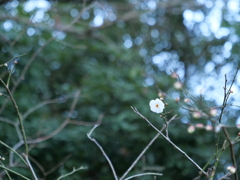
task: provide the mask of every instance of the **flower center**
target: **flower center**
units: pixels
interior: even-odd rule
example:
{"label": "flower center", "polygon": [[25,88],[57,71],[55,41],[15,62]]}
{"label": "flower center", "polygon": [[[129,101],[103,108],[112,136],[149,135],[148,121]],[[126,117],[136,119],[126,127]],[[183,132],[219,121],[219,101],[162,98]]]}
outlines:
{"label": "flower center", "polygon": [[156,103],[156,107],[159,107],[158,103],[157,105]]}

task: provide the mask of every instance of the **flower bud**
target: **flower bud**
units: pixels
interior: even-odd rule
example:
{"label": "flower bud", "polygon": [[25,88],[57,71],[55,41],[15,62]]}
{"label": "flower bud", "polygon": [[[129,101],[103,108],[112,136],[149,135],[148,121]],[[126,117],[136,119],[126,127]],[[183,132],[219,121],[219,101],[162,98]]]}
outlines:
{"label": "flower bud", "polygon": [[213,130],[213,126],[211,125],[206,125],[205,128],[207,131],[212,131]]}
{"label": "flower bud", "polygon": [[176,104],[177,103],[181,100],[180,99],[179,97],[175,99]]}
{"label": "flower bud", "polygon": [[197,123],[195,126],[196,128],[203,129],[204,127],[205,126],[201,123]]}
{"label": "flower bud", "polygon": [[191,134],[192,133],[196,130],[195,129],[194,125],[190,125],[187,130],[189,134],[190,133]]}
{"label": "flower bud", "polygon": [[178,74],[175,72],[174,71],[171,75],[172,78],[177,79],[178,78]]}
{"label": "flower bud", "polygon": [[195,111],[195,113],[194,111],[192,115],[194,119],[195,117],[197,119],[201,117],[201,113],[199,111]]}

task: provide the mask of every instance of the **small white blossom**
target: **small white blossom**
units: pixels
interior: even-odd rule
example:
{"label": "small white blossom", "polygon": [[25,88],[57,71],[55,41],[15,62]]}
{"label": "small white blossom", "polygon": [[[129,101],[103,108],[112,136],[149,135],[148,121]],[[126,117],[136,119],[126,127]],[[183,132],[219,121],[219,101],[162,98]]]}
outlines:
{"label": "small white blossom", "polygon": [[204,124],[200,123],[198,123],[194,126],[199,129],[203,129],[204,128]]}
{"label": "small white blossom", "polygon": [[195,111],[195,113],[194,111],[192,115],[194,119],[195,117],[197,119],[201,117],[201,113],[199,111]]}
{"label": "small white blossom", "polygon": [[227,170],[233,174],[236,173],[236,168],[233,166],[229,166],[228,165]]}
{"label": "small white blossom", "polygon": [[149,104],[151,111],[155,112],[156,113],[162,113],[164,108],[165,108],[165,106],[163,102],[159,99],[158,98],[155,100],[151,100]]}

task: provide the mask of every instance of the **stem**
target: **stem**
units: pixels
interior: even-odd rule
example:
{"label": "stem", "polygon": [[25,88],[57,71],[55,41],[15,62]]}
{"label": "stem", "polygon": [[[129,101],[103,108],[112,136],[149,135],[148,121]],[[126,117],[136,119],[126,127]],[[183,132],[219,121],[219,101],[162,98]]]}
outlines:
{"label": "stem", "polygon": [[148,122],[149,125],[153,127],[153,129],[154,129],[166,140],[175,148],[181,153],[191,162],[205,175],[207,176],[207,173],[192,159],[181,149],[176,145],[167,137],[159,130],[145,117],[141,114],[140,114],[136,108],[131,107],[135,113],[139,115],[141,117]]}
{"label": "stem", "polygon": [[[210,173],[209,177],[210,175],[209,180],[213,180],[213,179],[215,175],[216,170],[220,159],[223,151],[219,151],[221,152],[219,154],[215,156],[215,160],[216,158],[214,165],[213,166],[213,170],[211,174]],[[226,148],[226,141],[225,141],[222,148],[224,151]]]}
{"label": "stem", "polygon": [[132,169],[139,160],[148,149],[159,136],[161,134],[157,133],[155,136],[144,149],[132,164],[124,174],[121,178],[118,179],[121,180],[125,178],[125,177]]}
{"label": "stem", "polygon": [[85,167],[81,167],[77,169],[73,168],[73,172],[72,170],[71,172],[64,175],[62,175],[56,180],[59,180],[72,174],[76,172],[77,171],[81,170],[86,169]]}
{"label": "stem", "polygon": [[123,180],[127,180],[137,177],[149,175],[160,176],[164,175],[163,174],[157,173],[147,172],[149,173],[143,173],[131,176]]}
{"label": "stem", "polygon": [[[12,180],[12,179],[7,170],[5,170],[6,173],[9,179]],[[3,163],[0,161],[0,164],[5,167]]]}
{"label": "stem", "polygon": [[24,152],[23,155],[25,158],[27,162],[31,172],[34,177],[35,180],[39,180],[38,179],[34,171],[28,158],[26,154],[25,156]]}
{"label": "stem", "polygon": [[13,104],[17,113],[18,118],[20,126],[20,127],[24,141],[25,147],[26,155],[28,155],[28,146],[27,142],[24,128],[21,116],[17,105],[14,98],[13,97],[13,96],[10,90],[1,78],[0,79],[1,83],[5,86],[5,90],[6,89]]}
{"label": "stem", "polygon": [[26,165],[28,165],[26,161],[24,160],[20,154],[19,154],[13,149],[3,142],[1,140],[0,143],[1,144],[8,148],[16,154]]}
{"label": "stem", "polygon": [[111,161],[105,152],[102,147],[96,140],[97,139],[92,138],[91,136],[92,132],[100,125],[96,125],[89,131],[91,132],[87,133],[87,137],[96,144],[101,151],[104,156],[108,162],[109,165],[113,173],[115,180],[118,180],[118,178],[116,174],[116,172],[113,165]]}
{"label": "stem", "polygon": [[4,166],[0,165],[0,167],[4,169],[17,175],[27,180],[32,180],[24,176],[23,175],[16,172]]}
{"label": "stem", "polygon": [[[229,141],[230,153],[231,155],[230,156],[234,167],[237,168],[237,162],[236,162],[234,150],[233,145],[231,141],[230,137],[226,128],[224,127],[222,127],[224,133],[227,138],[228,143]],[[235,180],[238,180],[238,175],[236,172],[234,175]]]}

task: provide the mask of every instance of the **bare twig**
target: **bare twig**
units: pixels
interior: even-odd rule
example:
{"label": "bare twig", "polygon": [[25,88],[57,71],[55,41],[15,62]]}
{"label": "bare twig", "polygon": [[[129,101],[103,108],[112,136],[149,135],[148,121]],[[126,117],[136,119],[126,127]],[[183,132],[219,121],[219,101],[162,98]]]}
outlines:
{"label": "bare twig", "polygon": [[[236,162],[234,150],[233,146],[234,146],[229,136],[227,129],[224,127],[222,127],[224,133],[227,138],[227,140],[229,143],[230,151],[230,155],[232,162],[235,168],[236,167],[237,169],[237,163]],[[234,175],[235,180],[238,180],[238,176],[236,172]]]}
{"label": "bare twig", "polygon": [[149,125],[153,127],[157,132],[175,148],[181,153],[191,162],[205,175],[207,176],[207,173],[192,159],[181,149],[176,145],[167,137],[159,130],[145,117],[139,112],[138,111],[136,108],[131,107],[135,113],[145,120],[146,121],[147,121]]}
{"label": "bare twig", "polygon": [[123,180],[128,180],[133,178],[138,177],[149,175],[160,176],[164,175],[159,173],[158,173],[146,172],[148,173],[143,173],[131,176]]}
{"label": "bare twig", "polygon": [[38,179],[35,173],[35,172],[32,167],[27,155],[23,153],[23,155],[25,158],[29,168],[30,168],[30,170],[35,180],[39,180]]}
{"label": "bare twig", "polygon": [[26,177],[21,174],[17,173],[17,172],[10,169],[4,166],[0,165],[0,167],[4,169],[17,175],[27,180],[32,180]]}
{"label": "bare twig", "polygon": [[76,104],[80,94],[80,93],[79,89],[75,94],[70,110],[69,115],[59,127],[54,131],[50,134],[42,137],[40,137],[36,139],[30,140],[26,143],[31,144],[42,142],[51,138],[57,134],[68,124],[70,120],[70,116],[74,110],[76,106]]}
{"label": "bare twig", "polygon": [[57,180],[63,179],[64,178],[76,172],[77,171],[86,169],[88,168],[82,166],[78,168],[77,169],[73,168],[73,171],[64,175],[61,175]]}
{"label": "bare twig", "polygon": [[25,130],[23,124],[22,118],[17,105],[15,99],[14,99],[12,94],[10,90],[1,78],[0,79],[1,83],[2,83],[7,91],[12,102],[15,108],[17,115],[19,121],[20,127],[22,134],[25,146],[25,151],[27,156],[28,154],[28,146],[26,137],[25,132]]}
{"label": "bare twig", "polygon": [[67,99],[60,100],[58,99],[54,99],[52,100],[47,100],[43,101],[40,103],[34,106],[29,109],[22,115],[22,119],[24,120],[32,113],[38,109],[48,104],[57,103],[61,102]]}
{"label": "bare twig", "polygon": [[27,162],[23,159],[21,155],[19,154],[12,148],[3,142],[1,140],[0,143],[1,144],[3,145],[15,153],[27,166]]}
{"label": "bare twig", "polygon": [[[224,180],[229,179],[227,178],[233,174],[230,172],[228,173],[227,174],[223,176],[219,179],[217,180]],[[235,174],[236,174],[236,173],[235,172]]]}
{"label": "bare twig", "polygon": [[119,180],[123,180],[132,169],[140,159],[145,153],[153,143],[158,138],[160,134],[159,133],[154,136],[154,137],[143,150],[132,164],[123,175],[120,179],[119,177]]}
{"label": "bare twig", "polygon": [[70,154],[66,156],[62,161],[58,163],[53,167],[47,171],[45,172],[44,173],[45,177],[46,176],[52,173],[53,172],[57,169],[69,159],[72,155]]}
{"label": "bare twig", "polygon": [[96,140],[97,139],[92,138],[91,135],[93,132],[99,125],[95,125],[90,131],[91,132],[87,133],[87,137],[96,144],[101,151],[104,156],[108,162],[109,165],[113,173],[115,180],[118,180],[118,178],[116,174],[116,172],[113,165],[111,161],[105,152],[102,147]]}
{"label": "bare twig", "polygon": [[[126,176],[132,169],[140,159],[145,153],[153,143],[154,141],[155,143],[155,140],[159,137],[160,133],[156,134],[153,138],[143,150],[132,164],[123,175],[121,178],[118,179],[121,180],[125,178]],[[168,124],[173,120],[174,120],[177,115],[174,115],[168,122]],[[165,125],[160,131],[162,132],[167,126]]]}
{"label": "bare twig", "polygon": [[[12,179],[10,175],[6,169],[5,172],[7,175],[9,179],[9,180],[13,180]],[[3,163],[0,161],[0,164],[5,167]]]}
{"label": "bare twig", "polygon": [[224,97],[223,101],[222,108],[219,118],[219,123],[221,123],[222,115],[223,117],[224,110],[227,104],[228,99],[231,93],[231,89],[238,73],[239,69],[238,68],[234,76],[231,84],[230,85],[229,89],[227,91],[227,80],[228,82],[226,74],[225,76],[225,84],[223,88],[224,90]]}

